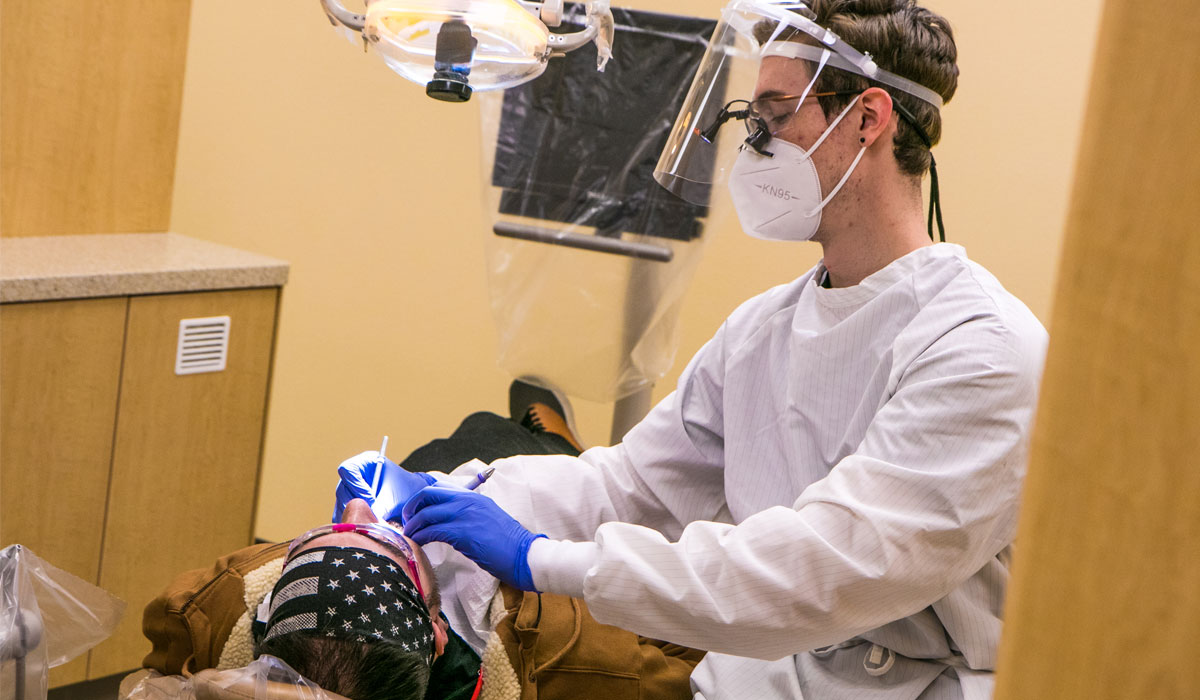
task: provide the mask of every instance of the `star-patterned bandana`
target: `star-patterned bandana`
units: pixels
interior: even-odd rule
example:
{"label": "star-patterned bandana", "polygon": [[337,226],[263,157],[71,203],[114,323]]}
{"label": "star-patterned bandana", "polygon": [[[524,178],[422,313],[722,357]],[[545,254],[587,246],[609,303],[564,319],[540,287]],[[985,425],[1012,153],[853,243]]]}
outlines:
{"label": "star-patterned bandana", "polygon": [[313,636],[325,636],[361,642],[388,640],[429,659],[434,638],[430,613],[411,580],[397,563],[374,552],[357,548],[321,547],[303,552],[289,561],[270,595],[265,634],[266,639],[301,631]]}

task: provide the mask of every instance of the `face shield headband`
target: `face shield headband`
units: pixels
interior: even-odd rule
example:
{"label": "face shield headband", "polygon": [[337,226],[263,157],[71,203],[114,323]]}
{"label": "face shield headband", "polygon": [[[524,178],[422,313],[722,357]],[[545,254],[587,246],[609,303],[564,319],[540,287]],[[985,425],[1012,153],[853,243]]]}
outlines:
{"label": "face shield headband", "polygon": [[[741,143],[764,156],[771,156],[768,144],[790,116],[810,98],[857,95],[861,90],[813,92],[823,70],[842,70],[909,94],[940,108],[944,102],[938,93],[879,67],[869,55],[859,52],[830,31],[811,20],[816,15],[803,3],[766,0],[735,0],[726,7],[653,175],[658,182],[671,192],[692,203],[709,205],[713,185],[726,179],[738,149],[728,142],[729,137],[741,135],[719,127],[736,118],[745,124],[746,135]],[[812,76],[802,90],[786,95],[774,93],[762,99],[726,101],[725,95],[751,94],[764,60],[775,57],[805,61]],[[935,215],[944,241],[936,167],[931,155],[931,195],[929,221],[930,238]],[[933,144],[910,112],[893,100],[898,115],[912,126],[927,148]],[[795,40],[802,32],[807,43]]]}

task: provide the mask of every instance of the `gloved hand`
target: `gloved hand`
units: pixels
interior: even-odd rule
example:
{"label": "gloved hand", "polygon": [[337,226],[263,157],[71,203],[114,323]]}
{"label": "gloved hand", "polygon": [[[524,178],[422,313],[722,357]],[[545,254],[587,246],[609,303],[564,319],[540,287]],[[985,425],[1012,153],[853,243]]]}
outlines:
{"label": "gloved hand", "polygon": [[382,463],[383,472],[376,492],[371,488],[376,472],[381,466],[381,457],[378,451],[367,451],[346,460],[337,468],[341,479],[335,493],[335,508],[332,522],[339,522],[346,505],[351,499],[362,498],[367,502],[376,516],[382,520],[396,520],[400,515],[401,509],[411,496],[423,488],[437,482],[433,477],[425,473],[407,471],[389,459],[383,458]]}
{"label": "gloved hand", "polygon": [[532,542],[545,534],[534,535],[504,511],[492,499],[473,491],[435,485],[421,490],[403,507],[405,534],[422,546],[434,540],[447,543],[501,581],[523,591],[535,591],[527,557]]}

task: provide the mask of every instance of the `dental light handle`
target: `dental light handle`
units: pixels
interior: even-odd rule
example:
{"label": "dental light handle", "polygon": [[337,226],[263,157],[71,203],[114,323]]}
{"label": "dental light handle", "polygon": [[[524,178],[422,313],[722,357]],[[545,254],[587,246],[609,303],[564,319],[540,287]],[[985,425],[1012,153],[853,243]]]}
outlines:
{"label": "dental light handle", "polygon": [[[591,0],[585,3],[587,27],[575,33],[551,34],[549,41],[550,57],[560,57],[590,42],[596,43],[598,54],[598,70],[603,71],[604,65],[611,56],[611,48],[614,31],[614,23],[608,0]],[[546,27],[561,27],[564,11],[564,0],[547,0],[540,2],[517,0],[518,4],[539,18]]]}
{"label": "dental light handle", "polygon": [[588,26],[579,32],[560,34],[550,34],[549,41],[550,57],[559,57],[586,44],[594,39],[597,35],[597,29],[593,26]]}
{"label": "dental light handle", "polygon": [[344,7],[336,0],[321,0],[322,6],[331,23],[335,26],[340,24],[348,28],[361,33],[365,25],[366,18],[365,15],[351,12]]}

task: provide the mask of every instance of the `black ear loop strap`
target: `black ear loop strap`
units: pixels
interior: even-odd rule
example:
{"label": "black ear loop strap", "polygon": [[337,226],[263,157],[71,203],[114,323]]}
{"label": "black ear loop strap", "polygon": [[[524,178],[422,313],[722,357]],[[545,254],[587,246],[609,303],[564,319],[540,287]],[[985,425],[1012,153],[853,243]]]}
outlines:
{"label": "black ear loop strap", "polygon": [[930,198],[930,204],[927,224],[929,237],[934,241],[933,224],[936,215],[940,241],[945,242],[944,226],[940,201],[939,184],[935,159],[932,153],[932,145],[931,140],[912,114],[898,102],[893,100],[893,104],[899,115],[907,121],[914,129],[924,144],[930,151],[930,173],[931,177]]}

